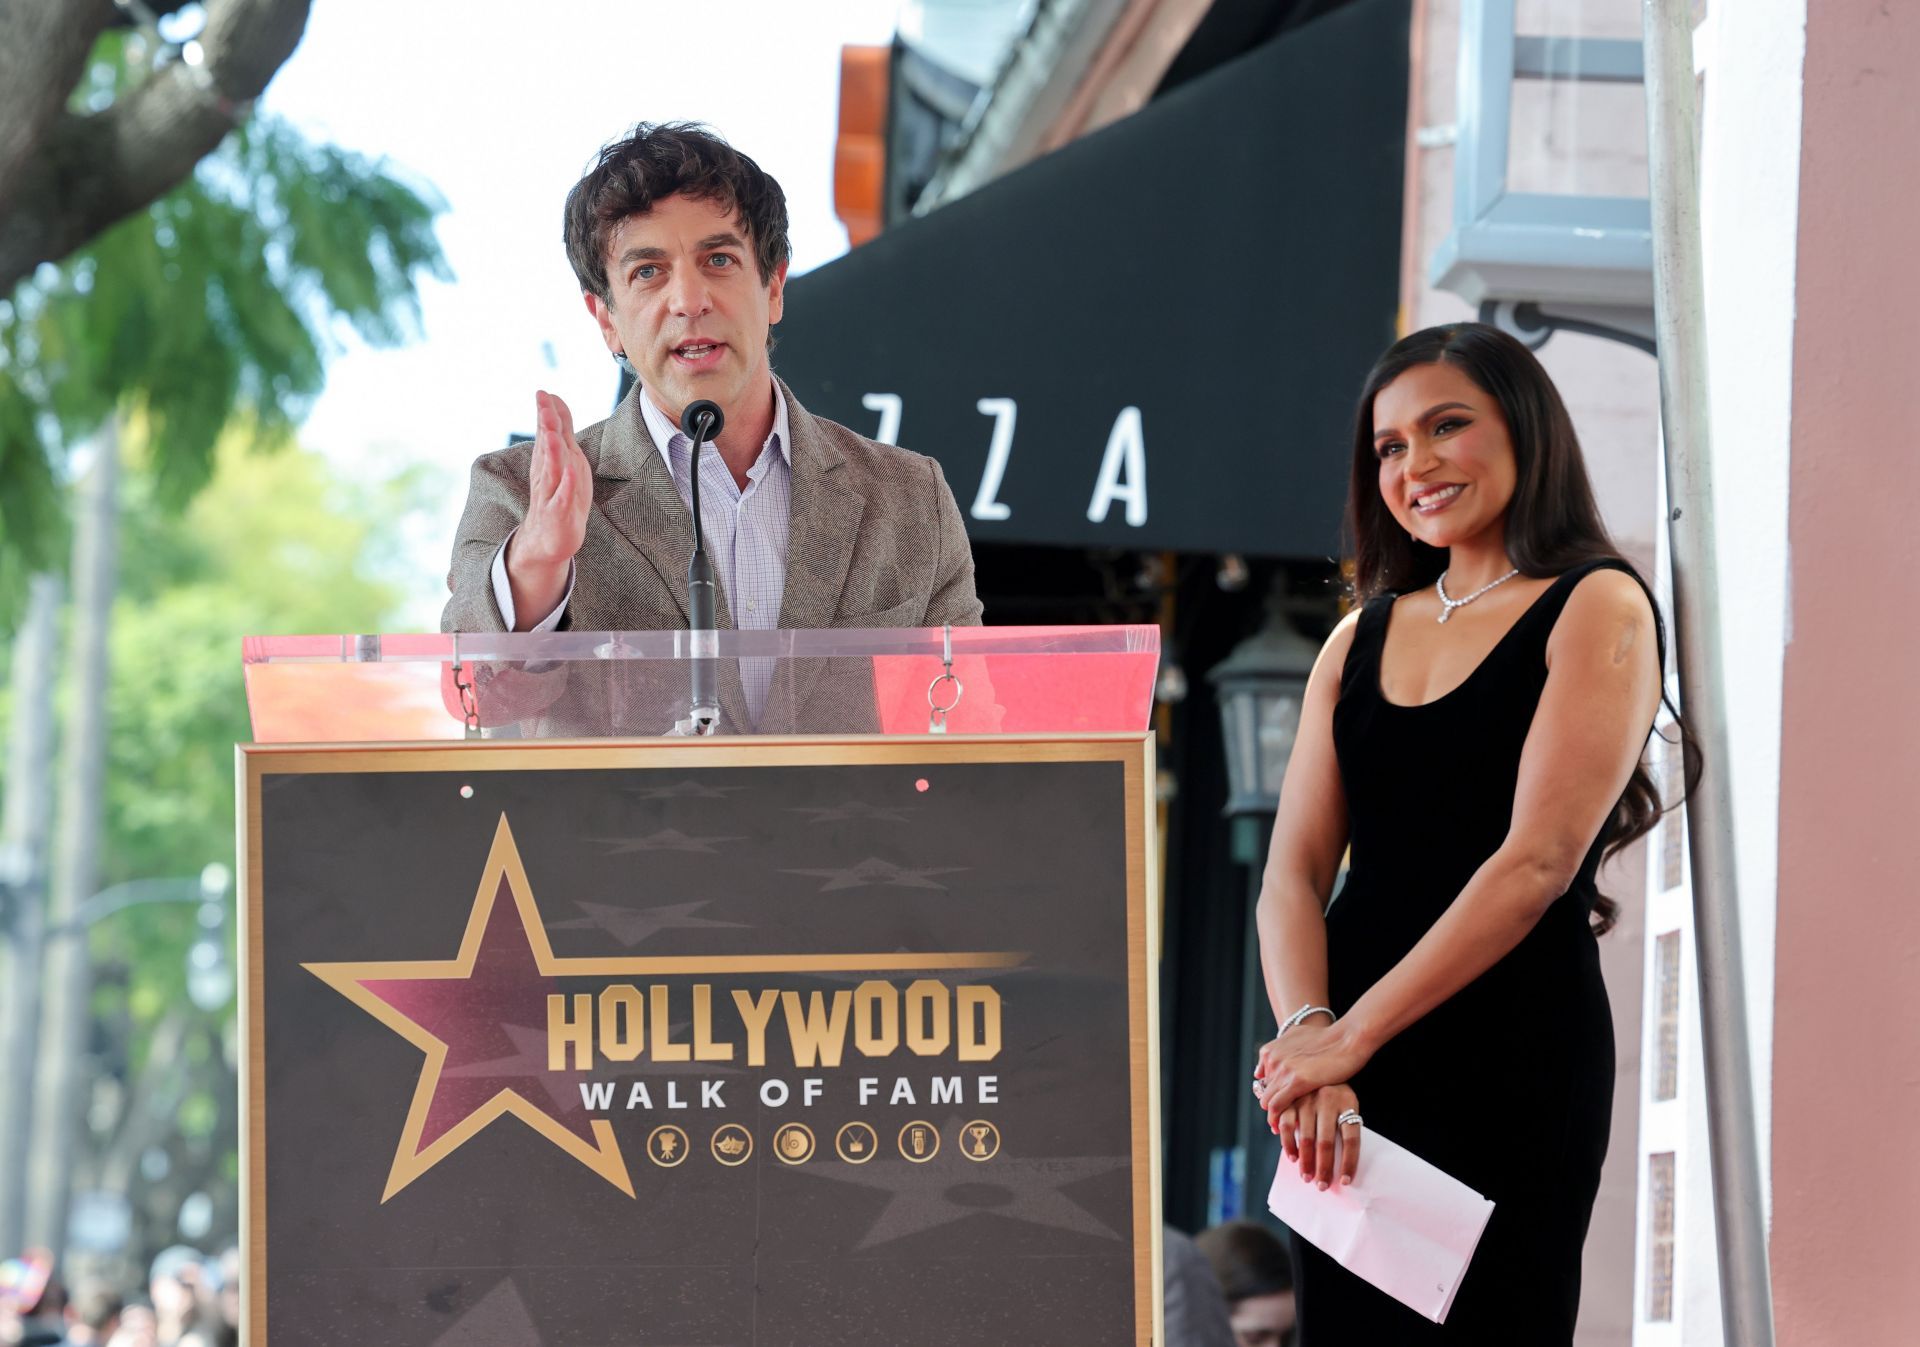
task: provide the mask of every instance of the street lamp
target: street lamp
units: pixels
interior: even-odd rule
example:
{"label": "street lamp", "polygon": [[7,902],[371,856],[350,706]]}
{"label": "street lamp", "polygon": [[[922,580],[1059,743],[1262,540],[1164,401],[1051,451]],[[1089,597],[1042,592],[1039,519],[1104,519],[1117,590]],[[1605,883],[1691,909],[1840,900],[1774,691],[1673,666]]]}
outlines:
{"label": "street lamp", "polygon": [[1260,629],[1233,649],[1208,675],[1220,704],[1230,793],[1224,812],[1230,817],[1271,815],[1277,811],[1280,787],[1298,730],[1306,685],[1319,648],[1295,629],[1287,615],[1288,599],[1283,584],[1276,581],[1267,599],[1266,617]]}
{"label": "street lamp", "polygon": [[83,938],[91,928],[109,916],[133,907],[197,903],[199,932],[188,953],[187,971],[189,997],[201,1010],[218,1011],[231,1000],[235,979],[226,944],[227,898],[232,878],[230,868],[214,861],[205,866],[197,878],[144,878],[123,882],[101,891],[82,904],[66,924],[46,931],[46,938]]}
{"label": "street lamp", "polygon": [[[1262,625],[1207,674],[1220,705],[1228,781],[1228,800],[1223,812],[1231,821],[1232,859],[1248,867],[1245,908],[1220,929],[1214,967],[1238,969],[1238,976],[1217,977],[1205,1019],[1237,1042],[1236,1063],[1249,1064],[1262,1033],[1264,997],[1254,916],[1266,836],[1278,807],[1281,785],[1298,731],[1308,677],[1319,648],[1295,629],[1287,613],[1290,603],[1283,577],[1273,578]],[[1252,1125],[1252,1111],[1237,1072],[1212,1106],[1225,1114],[1214,1134],[1219,1140],[1212,1154],[1208,1220],[1236,1218],[1247,1209],[1250,1177],[1270,1172],[1278,1161],[1278,1140]]]}

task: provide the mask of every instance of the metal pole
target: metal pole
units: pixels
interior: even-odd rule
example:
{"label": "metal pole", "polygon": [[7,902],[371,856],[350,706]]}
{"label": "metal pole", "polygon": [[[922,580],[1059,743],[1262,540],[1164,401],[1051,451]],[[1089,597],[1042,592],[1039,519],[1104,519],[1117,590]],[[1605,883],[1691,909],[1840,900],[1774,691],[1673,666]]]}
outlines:
{"label": "metal pole", "polygon": [[0,880],[9,890],[11,960],[5,982],[5,1032],[0,1037],[0,1249],[13,1250],[24,1246],[34,1074],[40,1031],[48,843],[51,820],[52,723],[58,622],[63,586],[59,576],[44,572],[31,578],[26,613],[15,641],[11,675],[14,702],[9,739],[6,797],[0,827]]}
{"label": "metal pole", "polygon": [[[119,443],[117,417],[110,416],[95,440],[95,459],[80,501],[74,544],[72,629],[70,634],[73,710],[63,745],[49,926],[70,926],[84,901],[97,888],[106,750],[110,620],[116,577]],[[35,1122],[29,1237],[51,1249],[57,1262],[64,1258],[77,1138],[82,1128],[84,1087],[91,1067],[89,1052],[91,964],[85,935],[48,950],[46,1019]]]}
{"label": "metal pole", "polygon": [[1735,861],[1723,658],[1720,643],[1710,440],[1691,20],[1689,0],[1642,0],[1660,391],[1667,480],[1676,659],[1684,713],[1705,754],[1708,772],[1686,802],[1724,1341],[1738,1347],[1772,1347],[1774,1336],[1767,1237],[1751,1066]]}

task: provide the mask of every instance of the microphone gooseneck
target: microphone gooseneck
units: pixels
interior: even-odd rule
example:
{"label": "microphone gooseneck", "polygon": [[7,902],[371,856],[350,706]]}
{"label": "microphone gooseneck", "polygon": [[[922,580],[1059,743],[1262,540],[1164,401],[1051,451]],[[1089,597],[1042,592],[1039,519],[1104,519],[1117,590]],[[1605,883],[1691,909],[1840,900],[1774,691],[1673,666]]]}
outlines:
{"label": "microphone gooseneck", "polygon": [[686,406],[680,421],[691,442],[689,495],[695,544],[688,571],[688,608],[692,655],[690,662],[691,697],[690,716],[696,735],[714,734],[719,716],[716,682],[716,583],[713,565],[705,549],[700,507],[700,460],[702,448],[721,432],[725,420],[720,408],[710,400],[700,399]]}
{"label": "microphone gooseneck", "polygon": [[704,555],[703,531],[699,502],[700,483],[699,458],[702,446],[715,440],[724,428],[724,414],[718,405],[710,400],[700,399],[686,405],[680,423],[689,436],[692,445],[690,462],[691,484],[691,503],[696,560]]}

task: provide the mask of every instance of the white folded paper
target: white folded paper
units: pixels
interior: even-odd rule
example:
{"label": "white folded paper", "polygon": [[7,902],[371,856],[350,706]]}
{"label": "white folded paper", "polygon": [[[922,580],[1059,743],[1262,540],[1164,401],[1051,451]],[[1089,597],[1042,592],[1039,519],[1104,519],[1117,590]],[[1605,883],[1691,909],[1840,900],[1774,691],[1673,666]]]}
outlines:
{"label": "white folded paper", "polygon": [[1269,1208],[1282,1222],[1352,1272],[1436,1323],[1443,1323],[1495,1204],[1438,1168],[1370,1129],[1364,1129],[1359,1163],[1353,1184],[1322,1189],[1301,1179],[1297,1164],[1283,1155],[1269,1195]]}

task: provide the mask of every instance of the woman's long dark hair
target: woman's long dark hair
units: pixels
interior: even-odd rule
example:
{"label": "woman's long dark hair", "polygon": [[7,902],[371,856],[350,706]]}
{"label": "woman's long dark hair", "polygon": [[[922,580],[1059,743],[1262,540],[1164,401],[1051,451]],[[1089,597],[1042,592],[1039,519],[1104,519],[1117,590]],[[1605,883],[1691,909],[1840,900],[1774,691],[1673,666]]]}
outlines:
{"label": "woman's long dark hair", "polygon": [[[1457,368],[1500,405],[1516,458],[1516,485],[1505,518],[1506,549],[1512,565],[1529,577],[1550,578],[1589,561],[1608,558],[1624,564],[1646,592],[1653,609],[1663,683],[1662,700],[1671,712],[1681,753],[1684,790],[1695,788],[1703,766],[1699,743],[1664,693],[1666,629],[1650,586],[1613,543],[1602,522],[1574,427],[1556,388],[1536,358],[1521,342],[1496,328],[1478,323],[1458,323],[1421,330],[1400,340],[1378,360],[1365,382],[1356,411],[1347,521],[1352,545],[1355,599],[1362,603],[1380,594],[1408,592],[1434,583],[1447,565],[1447,552],[1413,539],[1394,519],[1379,490],[1372,412],[1377,395],[1410,367],[1444,362]],[[1601,833],[1604,861],[1652,829],[1665,808],[1643,755]],[[1593,907],[1594,931],[1602,935],[1616,923],[1619,905],[1600,893]]]}

